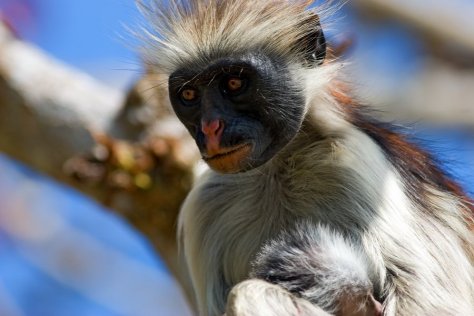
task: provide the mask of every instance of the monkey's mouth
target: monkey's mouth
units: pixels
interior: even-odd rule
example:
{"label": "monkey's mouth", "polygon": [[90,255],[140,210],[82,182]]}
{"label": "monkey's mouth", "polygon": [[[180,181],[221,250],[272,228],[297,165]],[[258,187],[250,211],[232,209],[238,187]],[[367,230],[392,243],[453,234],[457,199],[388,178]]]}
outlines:
{"label": "monkey's mouth", "polygon": [[239,145],[229,148],[225,148],[218,152],[210,155],[209,154],[205,154],[203,155],[203,159],[208,162],[213,160],[225,158],[225,157],[236,154],[237,153],[242,151],[247,148],[250,149],[251,145],[249,144],[241,144],[243,145]]}
{"label": "monkey's mouth", "polygon": [[244,159],[248,157],[252,149],[252,145],[248,143],[239,145],[232,147],[223,149],[217,152],[209,154],[204,154],[203,157],[204,161],[206,161],[212,169],[224,173],[232,173],[239,172],[241,163]]}

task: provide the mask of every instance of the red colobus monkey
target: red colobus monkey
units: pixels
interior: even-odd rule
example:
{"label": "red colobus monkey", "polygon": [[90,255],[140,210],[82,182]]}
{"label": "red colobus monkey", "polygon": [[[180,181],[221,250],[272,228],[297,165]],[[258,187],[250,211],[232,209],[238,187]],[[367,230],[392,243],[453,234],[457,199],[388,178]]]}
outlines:
{"label": "red colobus monkey", "polygon": [[439,169],[428,155],[391,130],[390,126],[372,118],[368,110],[352,100],[340,83],[340,63],[326,59],[326,46],[317,8],[307,7],[313,1],[283,0],[151,0],[142,5],[153,26],[144,57],[152,69],[167,76],[170,100],[175,112],[195,140],[204,160],[211,169],[202,176],[184,203],[179,224],[180,236],[196,295],[200,315],[385,315],[416,316],[425,315],[474,315],[472,206],[456,184]]}

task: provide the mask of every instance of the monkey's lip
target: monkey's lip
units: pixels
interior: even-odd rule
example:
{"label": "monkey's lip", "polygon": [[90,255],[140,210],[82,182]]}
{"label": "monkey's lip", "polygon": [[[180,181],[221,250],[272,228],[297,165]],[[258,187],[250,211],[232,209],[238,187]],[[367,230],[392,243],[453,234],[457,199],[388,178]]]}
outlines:
{"label": "monkey's lip", "polygon": [[248,143],[220,150],[208,152],[203,158],[210,167],[214,170],[221,173],[237,173],[241,171],[241,167],[243,163],[249,156],[252,151],[253,146]]}
{"label": "monkey's lip", "polygon": [[225,148],[220,151],[210,154],[203,154],[203,159],[208,162],[219,159],[225,158],[243,151],[247,152],[251,149],[251,144],[247,143],[239,145],[228,148]]}

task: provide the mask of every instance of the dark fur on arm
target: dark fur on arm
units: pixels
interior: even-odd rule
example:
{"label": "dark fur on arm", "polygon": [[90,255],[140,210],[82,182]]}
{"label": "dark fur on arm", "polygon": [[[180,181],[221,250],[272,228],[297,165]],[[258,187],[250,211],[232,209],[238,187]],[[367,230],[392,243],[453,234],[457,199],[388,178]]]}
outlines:
{"label": "dark fur on arm", "polygon": [[280,286],[297,296],[309,301],[326,311],[338,315],[381,315],[381,304],[374,299],[374,291],[370,276],[370,267],[361,253],[340,235],[321,225],[307,224],[300,225],[295,229],[282,235],[265,246],[253,264],[252,276]]}

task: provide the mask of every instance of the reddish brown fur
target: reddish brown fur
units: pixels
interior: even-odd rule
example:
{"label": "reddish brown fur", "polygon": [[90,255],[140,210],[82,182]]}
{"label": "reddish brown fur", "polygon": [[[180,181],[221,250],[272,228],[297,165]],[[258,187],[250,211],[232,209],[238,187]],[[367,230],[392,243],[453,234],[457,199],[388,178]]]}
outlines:
{"label": "reddish brown fur", "polygon": [[364,106],[357,102],[347,93],[348,89],[343,84],[339,83],[331,91],[332,96],[336,99],[347,116],[350,122],[370,136],[383,150],[388,158],[396,167],[403,176],[407,177],[406,182],[414,192],[411,193],[418,203],[424,204],[420,197],[424,196],[425,190],[424,184],[427,184],[443,191],[447,191],[462,200],[471,213],[466,215],[467,220],[471,223],[471,226],[474,230],[474,202],[465,193],[461,187],[441,170],[432,155],[408,141],[402,134],[395,132],[390,124],[378,122],[378,121],[365,114],[365,110]]}

